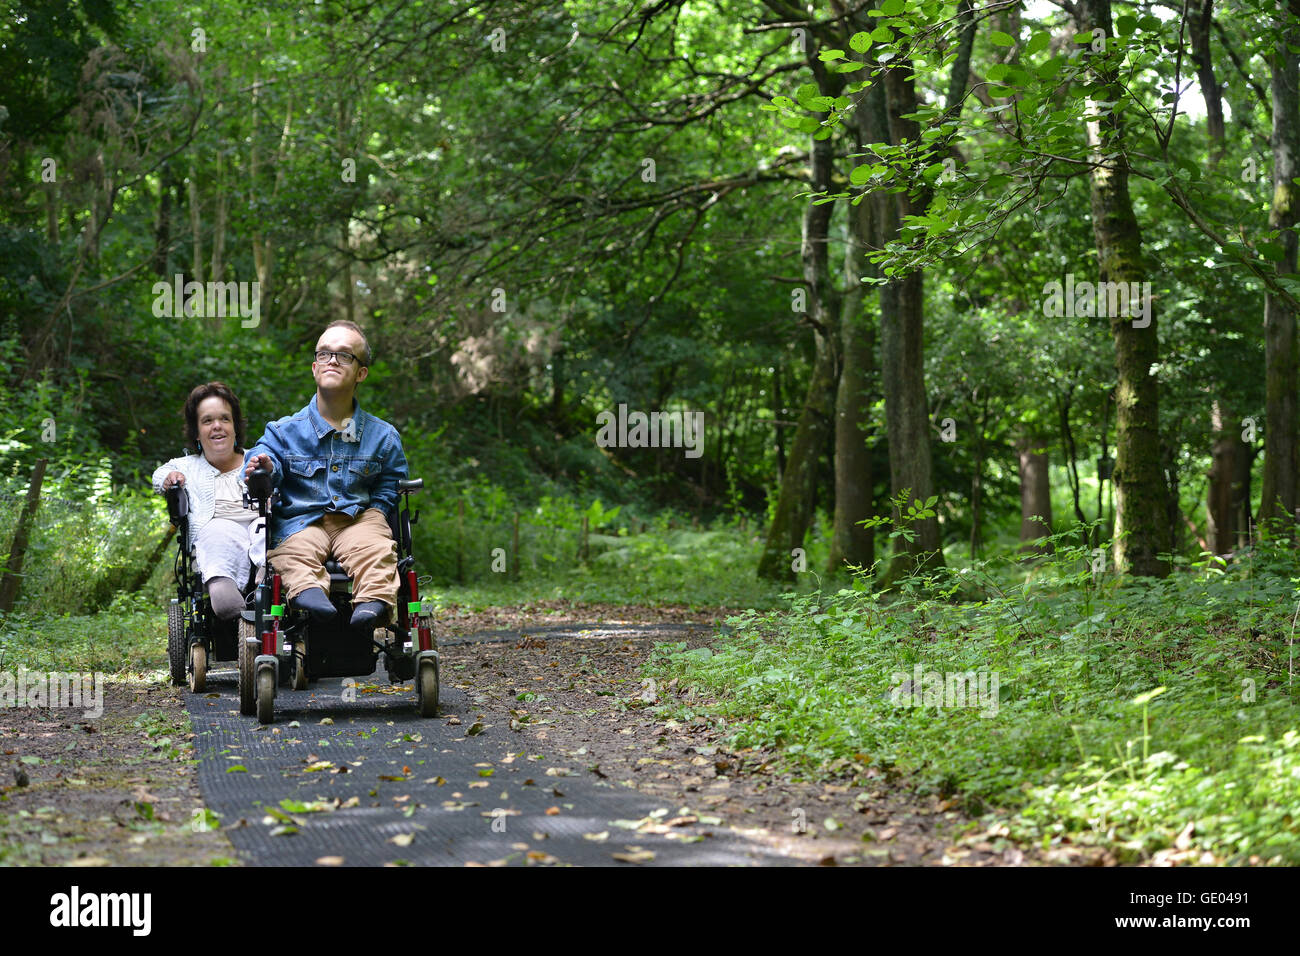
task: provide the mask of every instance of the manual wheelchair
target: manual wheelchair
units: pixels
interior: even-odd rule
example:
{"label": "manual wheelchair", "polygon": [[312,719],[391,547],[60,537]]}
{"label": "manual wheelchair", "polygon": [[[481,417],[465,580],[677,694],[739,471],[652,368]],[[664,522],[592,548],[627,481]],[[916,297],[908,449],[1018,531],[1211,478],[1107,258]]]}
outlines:
{"label": "manual wheelchair", "polygon": [[[399,501],[388,521],[397,548],[399,588],[394,620],[370,632],[355,631],[350,625],[352,580],[333,558],[324,563],[331,582],[327,593],[338,614],[329,621],[314,620],[308,612],[289,606],[280,577],[269,560],[263,580],[257,585],[252,608],[244,611],[238,623],[237,666],[240,713],[256,716],[261,724],[273,721],[276,690],[282,684],[304,691],[310,682],[320,678],[369,676],[375,669],[379,653],[383,652],[389,681],[397,684],[415,678],[418,714],[422,717],[436,717],[439,693],[439,658],[427,606],[420,599],[412,551],[411,526],[419,517],[410,513],[409,495],[422,487],[422,479],[399,481]],[[259,468],[248,477],[245,504],[266,520],[269,550],[269,518],[279,495],[266,468]],[[382,641],[376,637],[386,630],[388,637]]]}
{"label": "manual wheelchair", "polygon": [[[168,608],[168,653],[171,681],[177,687],[188,683],[190,690],[197,693],[206,690],[208,667],[216,662],[235,662],[237,655],[238,620],[221,620],[213,610],[189,544],[189,497],[182,486],[173,486],[166,491],[169,518],[177,530],[178,551],[173,568],[178,597],[172,599]],[[242,591],[247,594],[255,576],[251,574]]]}

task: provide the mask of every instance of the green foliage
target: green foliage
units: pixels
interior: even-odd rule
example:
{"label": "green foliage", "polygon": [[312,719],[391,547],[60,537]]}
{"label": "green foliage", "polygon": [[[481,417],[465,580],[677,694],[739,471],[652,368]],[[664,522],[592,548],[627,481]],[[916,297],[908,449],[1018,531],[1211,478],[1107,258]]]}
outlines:
{"label": "green foliage", "polygon": [[[913,584],[912,599],[889,605],[862,586],[795,599],[788,611],[730,618],[734,632],[695,653],[664,645],[645,671],[658,678],[676,678],[717,700],[672,705],[677,716],[709,713],[729,721],[731,746],[776,749],[784,760],[811,773],[849,772],[868,763],[906,776],[920,789],[957,795],[969,811],[988,811],[1021,839],[1105,843],[1124,860],[1144,859],[1172,845],[1191,821],[1190,847],[1236,863],[1255,855],[1265,860],[1300,863],[1300,827],[1290,809],[1300,762],[1288,665],[1296,589],[1289,578],[1259,568],[1295,562],[1275,552],[1257,562],[1176,574],[1166,581],[1129,584],[1089,574],[1081,546],[1071,549],[1061,535],[1056,556],[1021,577],[1002,570],[999,585],[987,565],[939,572]],[[977,672],[999,676],[997,697],[967,706],[907,706],[906,688],[920,666],[921,674]],[[971,581],[990,593],[980,600],[951,603],[944,599]]]}
{"label": "green foliage", "polygon": [[[41,501],[31,526],[16,612],[36,619],[83,613],[105,607],[122,591],[133,588],[154,569],[146,567],[168,526],[161,499],[150,492],[132,488],[113,490],[110,479],[111,463],[105,458],[81,468],[71,467],[56,476],[48,473],[41,490]],[[11,479],[0,484],[0,562],[6,565],[17,522],[26,498],[26,481]],[[160,563],[170,568],[175,545],[166,545]]]}

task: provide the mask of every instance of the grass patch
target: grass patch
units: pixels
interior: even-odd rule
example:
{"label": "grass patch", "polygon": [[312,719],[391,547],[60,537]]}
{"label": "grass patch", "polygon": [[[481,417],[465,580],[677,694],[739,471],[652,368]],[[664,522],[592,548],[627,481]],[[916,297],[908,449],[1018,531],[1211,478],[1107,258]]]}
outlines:
{"label": "grass patch", "polygon": [[5,619],[0,635],[0,670],[15,670],[20,667],[36,670],[82,673],[94,672],[153,680],[164,680],[167,666],[167,645],[166,604],[143,595],[118,595],[108,609],[95,614],[52,617],[35,614],[12,614]]}
{"label": "grass patch", "polygon": [[[426,586],[425,594],[444,604],[455,603],[477,609],[536,601],[563,599],[581,603],[637,604],[646,606],[685,605],[693,610],[717,607],[766,609],[780,606],[782,587],[755,577],[761,542],[734,529],[670,530],[624,536],[591,534],[588,561],[561,561],[526,570],[516,582],[507,571],[465,585],[439,584]],[[807,591],[817,586],[811,579],[801,586]]]}
{"label": "grass patch", "polygon": [[[920,790],[957,797],[969,812],[986,813],[1021,840],[1102,844],[1129,863],[1176,851],[1193,860],[1208,851],[1216,861],[1300,864],[1300,815],[1293,810],[1300,777],[1300,714],[1288,690],[1289,638],[1296,597],[1290,556],[1226,569],[1208,564],[1161,581],[1130,585],[1078,571],[1080,554],[1066,552],[1025,581],[997,583],[987,568],[939,572],[893,604],[859,584],[834,594],[794,597],[787,611],[741,614],[728,621],[735,630],[708,649],[663,643],[646,666],[645,675],[696,687],[715,699],[668,705],[679,719],[704,714],[727,721],[731,747],[772,748],[786,764],[818,777],[873,764],[904,775]],[[945,675],[974,672],[985,699],[948,698]],[[908,692],[919,668],[922,679],[914,707]]]}

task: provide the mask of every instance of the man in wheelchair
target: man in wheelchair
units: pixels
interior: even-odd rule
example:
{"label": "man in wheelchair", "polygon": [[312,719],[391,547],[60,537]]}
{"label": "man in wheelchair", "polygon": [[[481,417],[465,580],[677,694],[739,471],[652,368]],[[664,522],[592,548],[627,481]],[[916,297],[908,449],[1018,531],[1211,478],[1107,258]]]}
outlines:
{"label": "man in wheelchair", "polygon": [[397,600],[399,585],[396,550],[388,521],[397,508],[399,485],[409,472],[399,433],[392,425],[362,410],[356,400],[357,385],[367,377],[372,355],[362,330],[352,322],[338,321],[328,326],[317,341],[312,369],[317,388],[314,398],[296,414],[268,424],[263,437],[245,454],[246,478],[259,468],[269,468],[280,497],[271,521],[269,561],[282,576],[289,602],[321,622],[336,617],[337,610],[329,598],[330,576],[325,563],[332,557],[353,580],[353,608],[349,623],[355,630],[367,633],[386,623]]}

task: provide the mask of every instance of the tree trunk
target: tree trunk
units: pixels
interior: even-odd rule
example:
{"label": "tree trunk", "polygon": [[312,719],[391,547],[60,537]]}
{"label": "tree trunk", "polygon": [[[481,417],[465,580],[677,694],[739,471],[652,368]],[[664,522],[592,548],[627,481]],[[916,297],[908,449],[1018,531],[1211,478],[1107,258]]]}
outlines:
{"label": "tree trunk", "polygon": [[[1259,521],[1285,516],[1293,520],[1297,505],[1297,476],[1300,472],[1300,446],[1297,442],[1297,401],[1296,314],[1276,297],[1266,294],[1264,319],[1266,375],[1265,453]],[[1292,179],[1296,177],[1300,146],[1300,74],[1297,55],[1286,48],[1300,46],[1300,32],[1296,25],[1297,12],[1293,1],[1289,25],[1281,42],[1270,56],[1273,121],[1272,148],[1272,172],[1273,194],[1269,220],[1270,228],[1279,230],[1285,257],[1275,265],[1279,275],[1297,272],[1297,188]]]}
{"label": "tree trunk", "polygon": [[1021,511],[1020,542],[1019,550],[1025,553],[1042,554],[1051,553],[1051,544],[1035,545],[1034,540],[1052,534],[1052,508],[1051,504],[1049,462],[1045,439],[1022,437],[1017,446],[1019,465]]}
{"label": "tree trunk", "polygon": [[1207,499],[1206,506],[1209,549],[1216,554],[1226,554],[1238,547],[1238,536],[1245,531],[1249,502],[1251,448],[1241,440],[1239,427],[1220,400],[1212,403],[1211,422],[1213,436],[1212,463],[1208,476]]}
{"label": "tree trunk", "polygon": [[49,245],[56,246],[59,242],[58,190],[58,183],[49,183],[45,185],[44,193],[46,213],[46,238]]}
{"label": "tree trunk", "polygon": [[[776,580],[793,580],[791,549],[801,547],[812,516],[818,458],[831,435],[836,400],[838,311],[837,296],[829,280],[828,255],[829,222],[835,203],[809,204],[804,213],[802,247],[803,273],[808,295],[809,320],[815,335],[815,363],[796,433],[782,477],[777,507],[757,572],[760,577]],[[817,193],[830,188],[834,157],[832,139],[811,140],[812,188]]]}
{"label": "tree trunk", "polygon": [[1072,382],[1065,397],[1057,396],[1058,415],[1060,427],[1062,446],[1065,456],[1067,481],[1070,486],[1075,517],[1080,525],[1086,524],[1087,520],[1081,508],[1080,487],[1077,466],[1077,450],[1073,435],[1070,419],[1073,392],[1075,387]]}
{"label": "tree trunk", "polygon": [[159,200],[154,232],[154,252],[151,266],[155,274],[168,279],[170,272],[171,212],[172,179],[169,166],[164,166],[159,177]]}
{"label": "tree trunk", "polygon": [[859,524],[872,515],[873,463],[864,427],[868,420],[871,404],[868,390],[873,361],[874,332],[870,318],[863,312],[864,292],[861,275],[873,267],[864,259],[870,232],[870,206],[866,200],[846,207],[849,223],[845,262],[846,291],[841,316],[841,338],[842,360],[835,411],[835,509],[828,571],[836,571],[846,563],[868,569],[874,562],[874,531]]}
{"label": "tree trunk", "polygon": [[201,232],[201,212],[196,170],[196,164],[192,162],[190,167],[187,186],[187,200],[192,240],[192,260],[190,280],[203,283],[203,254]]}
{"label": "tree trunk", "polygon": [[971,487],[971,515],[972,521],[970,541],[970,558],[975,561],[982,553],[983,542],[982,535],[982,475],[986,449],[986,429],[989,399],[984,396],[977,428],[975,453]]}
{"label": "tree trunk", "polygon": [[31,526],[40,501],[40,494],[47,463],[46,458],[39,458],[36,462],[26,499],[17,524],[3,575],[0,579],[0,612],[7,614],[11,613],[18,596],[22,579],[22,571],[28,546]]}
{"label": "tree trunk", "polygon": [[[1118,381],[1116,394],[1117,414],[1116,461],[1113,479],[1117,510],[1113,557],[1118,572],[1161,577],[1168,575],[1168,563],[1158,555],[1169,550],[1167,488],[1161,464],[1157,381],[1150,371],[1159,359],[1156,318],[1152,310],[1147,326],[1135,329],[1135,319],[1120,308],[1111,308],[1110,325],[1115,350]],[[1130,199],[1123,127],[1120,118],[1108,107],[1086,125],[1093,163],[1099,163],[1091,171],[1091,212],[1102,282],[1119,282],[1140,290],[1148,276],[1142,257],[1141,234]],[[1098,112],[1098,101],[1119,102],[1123,97],[1112,68],[1097,54],[1091,54],[1094,78],[1104,87],[1090,97],[1089,112]],[[1107,38],[1114,37],[1110,0],[1081,0],[1079,30],[1103,29]]]}
{"label": "tree trunk", "polygon": [[216,157],[217,165],[216,200],[213,224],[212,250],[210,272],[210,279],[214,282],[222,282],[224,273],[225,232],[227,219],[228,199],[225,186],[223,153],[219,150]]}

